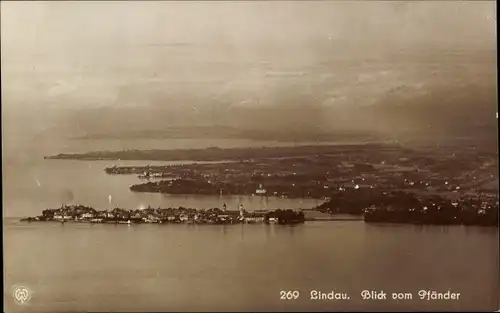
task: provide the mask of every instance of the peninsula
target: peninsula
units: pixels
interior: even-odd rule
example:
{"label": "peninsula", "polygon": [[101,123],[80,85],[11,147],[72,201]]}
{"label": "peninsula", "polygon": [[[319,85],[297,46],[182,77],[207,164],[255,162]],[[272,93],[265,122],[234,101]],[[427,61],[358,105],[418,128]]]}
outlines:
{"label": "peninsula", "polygon": [[93,160],[101,159],[142,160],[190,160],[213,161],[209,163],[127,166],[111,166],[104,169],[108,175],[136,175],[139,181],[129,187],[132,192],[207,195],[242,195],[262,197],[303,198],[321,199],[327,201],[314,209],[328,214],[346,214],[363,216],[366,222],[386,222],[428,224],[456,224],[494,226],[498,224],[498,165],[497,152],[487,148],[470,145],[461,146],[452,144],[434,147],[409,148],[396,144],[375,144],[346,145],[223,149],[215,148],[188,150],[138,150],[91,152],[80,154],[62,154],[47,158]]}
{"label": "peninsula", "polygon": [[287,158],[301,156],[312,156],[319,155],[355,152],[371,152],[377,150],[394,149],[393,147],[381,144],[369,143],[364,144],[321,145],[275,147],[241,148],[222,149],[217,147],[211,147],[203,149],[186,149],[164,150],[153,149],[149,150],[132,150],[110,151],[93,151],[84,153],[66,154],[64,153],[51,156],[46,156],[45,159],[61,159],[84,160],[123,160],[178,161],[192,160],[199,161],[233,161],[257,159],[280,158]]}

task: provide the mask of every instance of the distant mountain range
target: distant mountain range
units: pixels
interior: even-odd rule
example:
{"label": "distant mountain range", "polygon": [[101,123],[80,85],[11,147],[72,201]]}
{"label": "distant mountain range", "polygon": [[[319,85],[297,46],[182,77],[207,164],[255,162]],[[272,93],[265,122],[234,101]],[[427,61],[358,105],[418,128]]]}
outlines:
{"label": "distant mountain range", "polygon": [[[443,139],[459,137],[481,140],[497,141],[497,121],[496,114],[498,110],[496,85],[485,85],[416,87],[403,85],[392,89],[376,99],[366,99],[369,104],[357,103],[341,106],[324,107],[315,95],[303,96],[295,100],[292,94],[287,97],[294,101],[263,106],[232,106],[227,103],[208,103],[202,106],[202,101],[194,108],[188,106],[162,105],[127,107],[92,107],[66,108],[25,112],[13,108],[3,112],[4,135],[11,136],[29,128],[37,132],[41,130],[79,139],[93,139],[196,138],[214,139],[219,138],[244,139],[274,141],[365,141],[398,138]],[[38,118],[27,124],[34,114]]]}
{"label": "distant mountain range", "polygon": [[373,141],[379,139],[376,134],[368,132],[344,131],[332,131],[328,132],[319,130],[315,131],[309,130],[303,131],[290,129],[290,130],[275,131],[243,129],[229,126],[190,126],[166,127],[161,130],[149,130],[127,131],[96,134],[91,134],[75,137],[75,139],[87,140],[98,139],[244,139],[265,141],[292,142],[314,142],[337,141]]}

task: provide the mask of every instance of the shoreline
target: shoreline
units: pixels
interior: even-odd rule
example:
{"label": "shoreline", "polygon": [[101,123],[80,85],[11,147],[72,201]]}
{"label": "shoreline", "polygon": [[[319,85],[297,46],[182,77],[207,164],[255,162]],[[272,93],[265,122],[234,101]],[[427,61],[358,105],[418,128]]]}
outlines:
{"label": "shoreline", "polygon": [[157,224],[183,225],[198,226],[202,225],[209,226],[244,225],[285,225],[292,226],[300,224],[304,224],[307,222],[318,222],[322,223],[327,222],[362,222],[369,225],[397,225],[404,226],[402,225],[428,227],[468,227],[493,228],[500,228],[499,224],[494,225],[478,224],[448,223],[423,223],[412,221],[402,222],[404,221],[368,221],[363,218],[353,218],[349,219],[343,218],[330,218],[326,219],[322,218],[317,219],[313,218],[307,218],[302,222],[292,223],[264,222],[248,222],[226,223],[189,223],[177,222],[173,223],[163,222],[133,222],[119,221],[121,222],[113,221],[96,222],[86,221],[78,221],[70,220],[63,222],[55,220],[29,220],[26,218],[12,217],[7,219],[25,223],[41,223],[64,224],[88,224],[95,225],[93,224],[114,225],[134,225]]}
{"label": "shoreline", "polygon": [[139,150],[91,151],[84,153],[61,153],[50,156],[45,156],[44,159],[67,159],[93,161],[100,160],[123,160],[146,161],[171,161],[190,160],[199,162],[206,161],[219,161],[224,160],[228,161],[266,158],[299,157],[314,155],[344,152],[348,152],[354,149],[358,151],[361,149],[394,149],[398,145],[383,143],[361,142],[354,144],[335,144],[288,146],[278,147],[266,147],[226,148],[212,147],[201,149],[155,149]]}
{"label": "shoreline", "polygon": [[[325,222],[362,221],[367,224],[393,224],[423,226],[466,226],[499,227],[498,220],[492,220],[489,215],[482,214],[471,217],[457,217],[441,210],[416,212],[412,209],[408,210],[378,209],[374,206],[365,209],[362,214],[343,213],[329,214],[314,209],[298,210],[286,209],[264,210],[248,212],[241,207],[238,211],[215,208],[206,210],[180,207],[178,208],[154,209],[150,207],[140,210],[129,210],[117,208],[110,211],[106,210],[99,211],[93,208],[81,205],[69,206],[63,206],[58,209],[47,209],[42,211],[42,215],[18,219],[21,222],[75,223],[98,224],[180,224],[195,225],[262,224],[272,224],[289,225],[302,224],[306,222]],[[309,216],[314,213],[323,215],[317,216]]]}

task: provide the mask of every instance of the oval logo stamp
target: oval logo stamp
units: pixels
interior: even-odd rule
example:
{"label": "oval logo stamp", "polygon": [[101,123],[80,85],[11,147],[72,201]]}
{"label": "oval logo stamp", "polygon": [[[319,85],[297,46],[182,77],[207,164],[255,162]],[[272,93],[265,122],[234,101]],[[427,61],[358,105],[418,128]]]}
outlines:
{"label": "oval logo stamp", "polygon": [[31,293],[29,289],[27,287],[23,286],[16,286],[13,290],[13,296],[16,303],[22,305],[28,303],[31,298]]}

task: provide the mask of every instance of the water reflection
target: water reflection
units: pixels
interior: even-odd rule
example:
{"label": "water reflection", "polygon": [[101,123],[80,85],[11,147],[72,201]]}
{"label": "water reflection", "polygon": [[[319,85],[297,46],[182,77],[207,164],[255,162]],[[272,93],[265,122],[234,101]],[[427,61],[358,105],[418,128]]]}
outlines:
{"label": "water reflection", "polygon": [[225,238],[227,236],[228,230],[226,225],[221,225],[221,232]]}
{"label": "water reflection", "polygon": [[272,236],[271,231],[271,227],[270,225],[266,225],[264,226],[265,230],[265,234],[266,240],[270,240],[271,234]]}
{"label": "water reflection", "polygon": [[[231,302],[237,307],[238,301],[250,292],[256,297],[260,291],[272,293],[284,284],[298,288],[311,288],[308,282],[323,288],[333,288],[332,283],[347,290],[372,286],[383,288],[404,288],[411,290],[421,288],[424,283],[427,288],[438,288],[444,284],[469,295],[460,305],[486,305],[494,296],[491,288],[498,280],[498,268],[495,257],[496,231],[488,231],[472,226],[467,234],[463,227],[414,227],[410,224],[399,227],[375,227],[359,222],[311,222],[301,225],[131,225],[40,224],[22,227],[6,222],[6,285],[22,281],[32,283],[39,280],[48,290],[39,300],[48,305],[39,311],[51,311],[52,306],[61,305],[49,296],[59,292],[75,300],[74,304],[83,310],[87,299],[98,301],[102,292],[113,289],[113,297],[102,300],[102,305],[110,309],[116,309],[132,295],[141,298],[158,289],[171,291],[177,298],[173,300],[159,297],[156,302],[164,308],[169,308],[171,301],[178,301],[179,306],[189,307],[191,303],[183,294],[194,285],[203,287],[205,305],[216,305],[231,290]],[[128,303],[130,309],[156,309],[143,302],[139,304]],[[330,310],[326,306],[316,307],[308,301],[303,310]],[[405,269],[402,275],[389,275],[402,263]],[[262,301],[267,306],[277,305],[272,298],[264,297]],[[129,284],[142,286],[139,290],[126,289]],[[91,290],[82,297],[79,287]],[[159,271],[162,279],[152,279]],[[442,309],[453,309],[454,303]],[[365,303],[364,309],[373,306]],[[170,280],[163,277],[178,277]]]}

